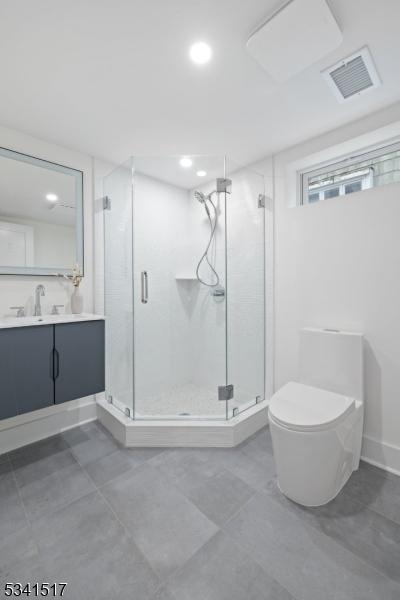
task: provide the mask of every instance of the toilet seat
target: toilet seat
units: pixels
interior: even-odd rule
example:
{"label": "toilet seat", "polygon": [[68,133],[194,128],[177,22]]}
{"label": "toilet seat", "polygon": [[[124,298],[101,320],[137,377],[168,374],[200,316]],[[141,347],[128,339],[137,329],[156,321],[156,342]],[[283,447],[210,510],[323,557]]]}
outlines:
{"label": "toilet seat", "polygon": [[319,431],[329,429],[335,426],[355,410],[355,402],[354,398],[296,382],[289,382],[273,395],[269,407],[269,416],[277,424],[288,429],[298,431]]}

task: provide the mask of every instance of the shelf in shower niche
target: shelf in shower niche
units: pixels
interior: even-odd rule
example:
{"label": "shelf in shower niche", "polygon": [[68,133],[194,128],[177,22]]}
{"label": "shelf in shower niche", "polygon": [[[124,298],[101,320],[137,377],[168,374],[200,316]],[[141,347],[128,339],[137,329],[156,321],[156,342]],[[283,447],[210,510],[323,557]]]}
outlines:
{"label": "shelf in shower niche", "polygon": [[197,281],[197,279],[196,275],[188,274],[179,274],[175,276],[175,280],[180,281]]}

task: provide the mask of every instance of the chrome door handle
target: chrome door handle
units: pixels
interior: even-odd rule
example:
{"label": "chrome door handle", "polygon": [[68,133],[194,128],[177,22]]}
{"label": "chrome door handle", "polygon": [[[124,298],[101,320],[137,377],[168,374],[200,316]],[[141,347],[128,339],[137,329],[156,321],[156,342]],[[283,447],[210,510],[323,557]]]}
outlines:
{"label": "chrome door handle", "polygon": [[145,304],[146,303],[148,302],[148,276],[147,271],[142,271],[141,274],[141,302]]}

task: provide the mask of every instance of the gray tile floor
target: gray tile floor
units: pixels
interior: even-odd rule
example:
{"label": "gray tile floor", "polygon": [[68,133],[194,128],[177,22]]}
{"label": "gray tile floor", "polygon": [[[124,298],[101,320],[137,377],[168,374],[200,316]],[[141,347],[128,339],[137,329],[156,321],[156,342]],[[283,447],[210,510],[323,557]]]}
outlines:
{"label": "gray tile floor", "polygon": [[400,479],[364,463],[335,500],[319,509],[305,509],[287,500],[277,490],[269,431],[263,430],[236,449],[122,449],[98,423],[92,423],[0,457],[0,597],[4,597],[4,583],[8,581],[30,582],[57,581],[69,582],[64,598],[72,600],[267,600],[400,600]]}

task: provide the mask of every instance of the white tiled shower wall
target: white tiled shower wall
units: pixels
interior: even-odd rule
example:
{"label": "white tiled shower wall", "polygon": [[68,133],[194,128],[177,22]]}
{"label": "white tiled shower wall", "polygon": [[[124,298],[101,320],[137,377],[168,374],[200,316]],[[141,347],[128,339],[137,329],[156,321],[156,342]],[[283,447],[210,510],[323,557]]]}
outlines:
{"label": "white tiled shower wall", "polygon": [[[134,258],[135,370],[136,396],[142,415],[145,409],[142,403],[147,397],[160,394],[165,390],[187,383],[191,378],[190,308],[181,293],[180,285],[175,278],[181,266],[182,256],[186,253],[188,238],[189,201],[187,191],[147,176],[135,174],[134,207]],[[141,300],[141,271],[148,272],[149,301],[145,305]]]}

